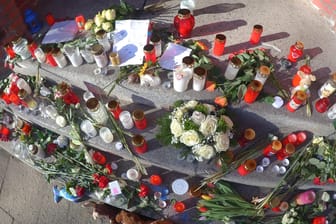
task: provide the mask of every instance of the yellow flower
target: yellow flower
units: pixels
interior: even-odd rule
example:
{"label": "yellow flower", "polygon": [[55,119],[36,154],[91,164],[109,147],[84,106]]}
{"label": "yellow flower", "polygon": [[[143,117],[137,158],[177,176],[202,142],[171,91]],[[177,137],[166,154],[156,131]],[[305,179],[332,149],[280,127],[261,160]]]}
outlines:
{"label": "yellow flower", "polygon": [[138,74],[140,76],[144,75],[144,73],[145,73],[148,66],[147,62],[145,63],[144,63],[140,70]]}
{"label": "yellow flower", "polygon": [[195,45],[196,43],[196,47],[197,46],[201,48],[201,49],[206,51],[210,49],[205,45],[206,44],[200,41],[196,41]]}

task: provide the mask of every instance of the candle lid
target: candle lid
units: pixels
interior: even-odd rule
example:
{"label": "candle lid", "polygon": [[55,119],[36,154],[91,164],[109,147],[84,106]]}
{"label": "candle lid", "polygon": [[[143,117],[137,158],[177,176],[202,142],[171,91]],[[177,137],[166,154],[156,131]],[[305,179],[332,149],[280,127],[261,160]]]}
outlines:
{"label": "candle lid", "polygon": [[260,66],[259,70],[261,74],[265,75],[269,75],[270,73],[270,68],[267,66],[263,65],[261,66]]}
{"label": "candle lid", "polygon": [[248,140],[253,140],[255,137],[255,131],[251,128],[247,128],[249,129],[245,129],[244,133],[244,137]]}
{"label": "candle lid", "polygon": [[257,165],[256,161],[253,159],[249,159],[245,161],[244,166],[246,170],[251,171],[255,170]]}
{"label": "candle lid", "polygon": [[182,59],[182,63],[185,64],[189,66],[194,64],[194,58],[190,56],[187,56]]}
{"label": "candle lid", "polygon": [[187,181],[183,179],[179,178],[181,179],[177,179],[173,181],[172,185],[172,189],[174,193],[178,195],[182,195],[188,192],[189,188],[189,185]]}
{"label": "candle lid", "polygon": [[154,50],[154,45],[150,44],[148,44],[144,46],[143,50],[146,52],[150,52]]}
{"label": "candle lid", "polygon": [[28,94],[26,90],[24,89],[20,89],[18,92],[18,96],[20,99],[24,99]]}
{"label": "candle lid", "polygon": [[99,39],[103,39],[105,37],[106,33],[106,31],[102,29],[100,31],[99,29],[96,33],[96,38]]}
{"label": "candle lid", "polygon": [[144,119],[144,112],[141,110],[134,110],[132,114],[133,119],[136,120],[140,120]]}
{"label": "candle lid", "polygon": [[108,106],[109,109],[116,109],[117,108],[119,104],[118,101],[114,100],[110,100],[112,101],[109,101]]}
{"label": "candle lid", "polygon": [[215,37],[216,40],[221,42],[225,42],[226,40],[226,36],[223,34],[217,34]]}
{"label": "candle lid", "polygon": [[263,26],[258,24],[254,25],[253,29],[256,31],[261,32],[263,31]]}
{"label": "candle lid", "polygon": [[238,57],[235,57],[231,58],[230,62],[236,67],[240,67],[242,63],[240,59]]}
{"label": "candle lid", "polygon": [[206,69],[205,69],[201,67],[197,67],[195,68],[194,69],[194,73],[198,75],[198,76],[202,76],[202,77],[206,75]]}
{"label": "candle lid", "polygon": [[277,140],[272,141],[272,142],[271,146],[272,144],[272,149],[273,149],[277,151],[281,149],[282,148],[282,144],[281,141]]}
{"label": "candle lid", "polygon": [[298,90],[295,94],[295,95],[298,99],[302,101],[306,100],[307,96],[306,92],[302,90]]}
{"label": "candle lid", "polygon": [[287,145],[286,143],[285,149],[286,153],[291,154],[293,154],[295,151],[295,147],[292,143],[288,143]]}
{"label": "candle lid", "polygon": [[134,135],[132,138],[132,144],[135,146],[140,146],[144,144],[145,140],[143,136],[139,135]]}
{"label": "candle lid", "polygon": [[104,51],[104,49],[102,45],[99,44],[95,44],[91,46],[91,53],[95,55],[99,55],[103,53]]}
{"label": "candle lid", "polygon": [[178,11],[178,15],[183,16],[181,17],[187,16],[191,14],[191,11],[190,10],[185,8],[186,9],[179,9]]}
{"label": "candle lid", "polygon": [[91,98],[87,100],[86,104],[87,108],[91,111],[96,111],[99,107],[99,101],[95,98]]}
{"label": "candle lid", "polygon": [[153,34],[150,39],[150,40],[152,43],[156,43],[160,41],[161,40],[159,36],[157,35],[155,35]]}
{"label": "candle lid", "polygon": [[335,82],[336,82],[336,72],[331,75],[331,79]]}
{"label": "candle lid", "polygon": [[263,85],[260,81],[256,80],[252,80],[250,84],[249,84],[254,91],[260,92],[262,90],[263,86]]}
{"label": "candle lid", "polygon": [[296,48],[301,49],[305,48],[304,47],[304,46],[303,42],[299,41],[298,40],[295,44]]}

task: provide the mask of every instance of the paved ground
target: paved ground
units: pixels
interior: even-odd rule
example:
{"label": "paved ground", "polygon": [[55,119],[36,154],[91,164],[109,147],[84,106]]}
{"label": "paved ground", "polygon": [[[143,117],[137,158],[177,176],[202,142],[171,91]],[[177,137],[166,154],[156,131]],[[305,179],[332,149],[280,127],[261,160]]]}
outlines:
{"label": "paved ground", "polygon": [[[305,0],[296,1],[278,0],[243,0],[238,3],[232,0],[224,2],[217,0],[199,1],[197,22],[210,25],[197,26],[196,33],[197,39],[212,38],[214,33],[225,31],[229,40],[227,49],[228,53],[247,46],[243,39],[254,24],[259,23],[265,25],[264,41],[279,47],[284,51],[275,55],[280,57],[286,54],[289,45],[297,40],[302,40],[306,43],[307,51],[314,59],[312,63],[315,74],[325,79],[328,74],[336,69],[334,61],[335,43],[335,35],[330,32],[327,24],[310,5],[309,1]],[[0,149],[0,224],[21,223],[25,224],[64,223],[105,223],[101,221],[97,222],[92,220],[90,210],[63,200],[58,205],[54,204],[52,197],[51,187],[39,173],[23,164],[4,151]],[[40,12],[52,12],[56,18],[72,17],[81,12],[91,0],[75,1],[50,1],[40,1]],[[110,2],[100,3],[95,2],[85,16],[92,17],[97,11],[102,9],[103,4],[108,7]],[[175,11],[178,4],[177,0],[172,4]],[[171,22],[171,17],[167,17],[165,22]],[[294,71],[290,74],[284,74],[290,76]]]}

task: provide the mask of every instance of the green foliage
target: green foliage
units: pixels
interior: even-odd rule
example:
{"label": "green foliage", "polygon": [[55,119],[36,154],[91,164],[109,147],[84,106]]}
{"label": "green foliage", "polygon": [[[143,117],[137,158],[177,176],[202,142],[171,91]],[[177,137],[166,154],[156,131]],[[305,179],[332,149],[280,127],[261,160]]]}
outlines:
{"label": "green foliage", "polygon": [[208,114],[208,109],[205,105],[201,104],[197,104],[194,109],[196,111],[200,112],[204,114]]}
{"label": "green foliage", "polygon": [[197,131],[199,128],[200,127],[196,124],[190,119],[186,119],[183,123],[183,126],[185,130],[193,130]]}
{"label": "green foliage", "polygon": [[219,119],[217,126],[216,132],[226,132],[228,130],[228,126],[224,120],[223,119]]}
{"label": "green foliage", "polygon": [[163,116],[157,119],[157,123],[160,128],[160,130],[156,135],[156,137],[162,145],[170,145],[172,140],[173,135],[172,134],[170,130],[170,128],[171,118],[170,120],[169,115],[168,113]]}

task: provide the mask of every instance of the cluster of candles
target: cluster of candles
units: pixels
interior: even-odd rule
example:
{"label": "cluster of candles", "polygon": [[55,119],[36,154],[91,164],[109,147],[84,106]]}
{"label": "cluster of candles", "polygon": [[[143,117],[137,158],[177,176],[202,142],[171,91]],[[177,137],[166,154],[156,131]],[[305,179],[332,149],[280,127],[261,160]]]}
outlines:
{"label": "cluster of candles", "polygon": [[[252,172],[256,170],[258,172],[263,172],[265,167],[269,166],[270,162],[269,156],[270,157],[274,155],[277,159],[277,160],[281,162],[281,167],[278,165],[273,166],[272,171],[276,173],[284,174],[286,172],[286,168],[289,164],[289,160],[287,158],[291,156],[295,152],[296,148],[302,144],[306,139],[306,133],[302,131],[297,133],[292,133],[288,135],[281,140],[279,140],[276,137],[272,139],[270,144],[269,144],[263,149],[263,153],[264,157],[261,162],[261,165],[257,165],[256,159],[248,159],[242,164],[238,167],[237,171],[240,176],[245,176]],[[246,139],[245,135],[250,136],[254,134],[247,135],[246,133],[251,133],[251,129],[246,129],[244,135],[240,138],[244,140],[238,140],[238,142],[246,142]]]}

